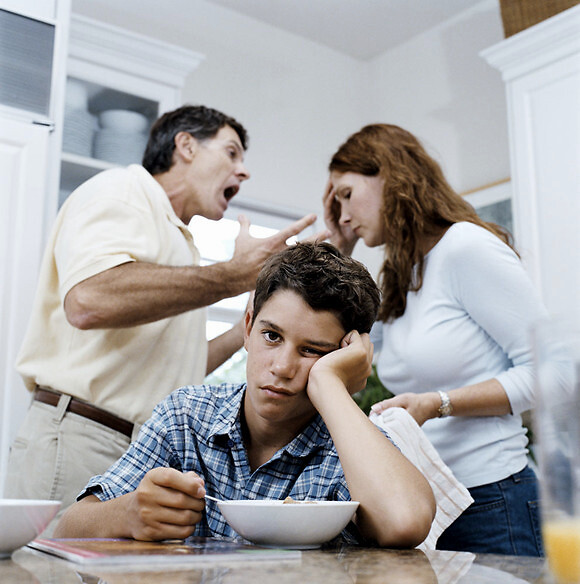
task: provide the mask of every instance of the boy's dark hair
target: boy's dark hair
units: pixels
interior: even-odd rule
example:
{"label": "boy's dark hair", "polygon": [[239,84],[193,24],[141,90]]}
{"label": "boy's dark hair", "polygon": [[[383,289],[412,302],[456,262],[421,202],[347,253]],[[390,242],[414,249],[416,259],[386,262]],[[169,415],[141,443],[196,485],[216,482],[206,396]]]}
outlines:
{"label": "boy's dark hair", "polygon": [[330,243],[300,243],[274,255],[265,263],[257,279],[253,308],[253,321],[267,300],[278,290],[293,290],[313,309],[330,311],[335,314],[346,332],[356,330],[361,333],[369,332],[376,318],[380,301],[380,292],[375,282],[363,264],[343,254]]}
{"label": "boy's dark hair", "polygon": [[148,142],[143,156],[142,165],[151,174],[159,174],[167,171],[171,168],[175,143],[175,136],[181,131],[187,132],[200,141],[206,140],[214,137],[223,126],[230,126],[238,135],[245,151],[248,146],[248,135],[244,127],[236,120],[214,109],[203,106],[185,105],[175,110],[165,113],[154,123],[150,131]]}

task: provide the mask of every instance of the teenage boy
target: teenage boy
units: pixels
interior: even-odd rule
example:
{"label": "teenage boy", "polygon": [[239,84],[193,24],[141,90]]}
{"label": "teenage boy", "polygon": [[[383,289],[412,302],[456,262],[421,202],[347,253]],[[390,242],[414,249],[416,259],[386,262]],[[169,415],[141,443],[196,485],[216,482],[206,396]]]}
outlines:
{"label": "teenage boy", "polygon": [[361,502],[353,522],[342,534],[345,541],[391,547],[415,547],[427,536],[435,513],[435,502],[429,483],[357,406],[351,395],[364,387],[371,370],[373,350],[368,334],[376,316],[380,293],[364,265],[343,255],[328,243],[299,244],[273,256],[264,266],[257,281],[253,307],[245,316],[244,345],[247,351],[247,384],[182,387],[161,402],[126,453],[104,475],[93,477],[76,502],[63,517],[54,535],[58,537],[125,537],[146,540],[185,538],[191,535],[236,537],[213,502],[204,500],[205,493],[224,499],[275,499],[356,500]]}

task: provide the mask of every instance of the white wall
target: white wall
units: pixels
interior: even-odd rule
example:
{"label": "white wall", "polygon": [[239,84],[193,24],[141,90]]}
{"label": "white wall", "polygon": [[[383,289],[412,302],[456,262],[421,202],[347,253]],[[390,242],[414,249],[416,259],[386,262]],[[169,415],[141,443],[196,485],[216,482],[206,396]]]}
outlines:
{"label": "white wall", "polygon": [[110,6],[109,0],[73,0],[73,11],[97,19],[106,18],[107,22],[201,52],[207,57],[189,79],[184,92],[185,101],[209,105],[234,116],[246,126],[250,135],[250,147],[246,159],[253,178],[242,186],[242,194],[259,200],[278,201],[283,205],[318,211],[326,176],[325,169],[332,151],[351,129],[360,126],[366,108],[363,88],[367,66],[362,63],[316,44],[200,0],[187,0],[188,4],[195,4],[199,19],[194,22],[163,22],[157,0],[142,0],[143,10],[134,18],[123,12],[123,1]]}
{"label": "white wall", "polygon": [[[345,137],[352,123],[360,127],[365,109],[359,90],[364,80],[365,65],[315,45],[276,33],[267,44],[269,51],[262,47],[253,53],[246,47],[240,51],[235,60],[230,59],[231,49],[226,49],[222,55],[214,49],[185,89],[191,100],[210,104],[227,112],[231,112],[243,122],[250,134],[250,148],[247,154],[248,166],[252,174],[252,179],[241,188],[243,194],[256,199],[294,206],[310,211],[318,211],[327,176],[326,169],[332,152]],[[212,58],[217,65],[212,67]]]}
{"label": "white wall", "polygon": [[428,150],[438,159],[453,187],[461,193],[509,177],[509,156],[505,92],[502,77],[479,56],[480,51],[498,42],[504,38],[497,0],[484,0],[474,7],[461,13],[451,20],[414,38],[374,60],[371,67],[371,74],[375,80],[376,112],[379,119],[402,126],[421,138]]}
{"label": "white wall", "polygon": [[[72,0],[72,11],[198,51],[207,57],[186,82],[185,101],[210,105],[238,118],[250,132],[250,147],[246,159],[253,178],[242,187],[242,195],[320,213],[322,191],[327,177],[326,168],[332,153],[347,136],[367,123],[382,121],[398,124],[416,133],[441,163],[453,186],[461,192],[510,176],[504,87],[499,74],[486,64],[477,53],[503,39],[498,0],[485,0],[451,20],[368,62],[359,61],[202,0],[172,0],[172,4],[193,4],[199,17],[195,20],[165,21],[157,0],[140,0],[139,14],[130,14],[126,3],[107,0]],[[375,274],[380,261],[380,252],[361,248],[354,254],[367,263]]]}
{"label": "white wall", "polygon": [[[501,76],[480,58],[480,51],[502,40],[504,36],[498,2],[494,0],[485,0],[437,27],[417,36],[376,58],[369,65],[368,73],[371,83],[373,97],[367,122],[379,121],[398,125],[414,133],[439,163],[453,188],[459,192],[469,191],[509,177],[510,169],[505,92]],[[381,264],[382,254],[379,250],[358,249],[358,258],[365,262],[376,274]]]}

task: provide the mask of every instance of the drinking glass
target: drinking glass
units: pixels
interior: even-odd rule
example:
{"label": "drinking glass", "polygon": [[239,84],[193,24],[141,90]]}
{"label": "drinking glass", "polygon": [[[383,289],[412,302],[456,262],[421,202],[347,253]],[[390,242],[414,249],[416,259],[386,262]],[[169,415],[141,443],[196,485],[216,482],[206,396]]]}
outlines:
{"label": "drinking glass", "polygon": [[542,533],[550,572],[557,584],[580,584],[580,313],[538,322],[533,331],[536,386],[535,430],[537,437],[537,449],[541,498]]}

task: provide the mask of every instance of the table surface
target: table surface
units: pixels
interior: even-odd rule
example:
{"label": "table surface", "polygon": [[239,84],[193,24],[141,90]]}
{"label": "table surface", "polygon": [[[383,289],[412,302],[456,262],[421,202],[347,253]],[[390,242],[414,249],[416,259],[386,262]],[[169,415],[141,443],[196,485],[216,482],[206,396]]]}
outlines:
{"label": "table surface", "polygon": [[337,546],[316,550],[302,551],[300,559],[281,562],[266,561],[195,564],[157,567],[129,565],[112,568],[82,566],[26,548],[19,549],[8,559],[0,560],[0,583],[5,584],[229,584],[463,584],[514,584],[523,583],[546,584],[551,582],[547,575],[545,561],[537,558],[505,556],[459,552],[404,550],[386,550],[348,546]]}

